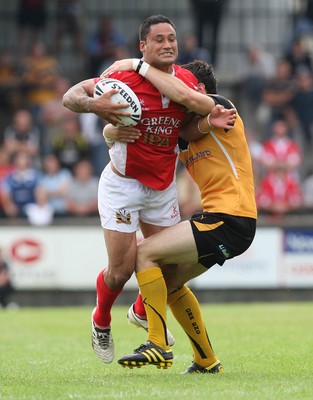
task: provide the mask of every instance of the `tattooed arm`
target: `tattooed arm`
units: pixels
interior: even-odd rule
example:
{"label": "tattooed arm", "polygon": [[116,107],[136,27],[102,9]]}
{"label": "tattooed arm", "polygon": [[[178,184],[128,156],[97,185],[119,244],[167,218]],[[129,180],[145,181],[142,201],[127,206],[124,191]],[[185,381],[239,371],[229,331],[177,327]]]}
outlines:
{"label": "tattooed arm", "polygon": [[122,104],[115,104],[110,101],[110,97],[118,91],[112,90],[96,98],[93,97],[93,93],[95,84],[93,79],[87,79],[71,87],[63,96],[63,105],[70,110],[77,113],[87,113],[91,112],[94,113],[100,117],[113,124],[122,123],[118,116],[129,116],[130,114],[123,111],[123,109],[128,107],[128,103]]}

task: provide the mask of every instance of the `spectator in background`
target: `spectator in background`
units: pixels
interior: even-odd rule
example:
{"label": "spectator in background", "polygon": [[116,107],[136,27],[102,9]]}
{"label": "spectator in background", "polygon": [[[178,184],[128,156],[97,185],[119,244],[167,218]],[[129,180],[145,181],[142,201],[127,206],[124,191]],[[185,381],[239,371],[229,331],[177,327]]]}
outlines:
{"label": "spectator in background", "polygon": [[302,156],[301,151],[296,141],[290,137],[290,129],[288,123],[283,117],[273,122],[272,127],[272,134],[270,138],[263,143],[263,149],[261,157],[262,164],[264,167],[264,175],[260,183],[256,196],[257,205],[260,212],[264,212],[279,216],[292,212],[300,208],[303,200],[301,184],[299,180],[299,171],[302,161]]}
{"label": "spectator in background", "polygon": [[300,209],[303,203],[303,199],[301,186],[299,178],[281,166],[278,166],[273,169],[264,176],[260,184],[259,189],[256,194],[256,200],[259,213],[268,213],[274,216],[282,216]]}
{"label": "spectator in background", "polygon": [[200,47],[207,46],[207,43],[205,42],[205,38],[209,38],[208,49],[211,56],[211,60],[214,65],[217,63],[218,47],[218,36],[221,23],[227,0],[190,0],[190,4],[193,12],[194,18],[194,25],[196,34],[198,38]]}
{"label": "spectator in background", "polygon": [[60,76],[55,82],[55,89],[56,97],[44,103],[41,108],[40,123],[43,128],[41,146],[41,154],[44,156],[51,153],[52,149],[51,145],[53,140],[53,138],[60,129],[60,125],[63,119],[73,116],[73,112],[64,107],[62,101],[64,93],[70,88],[70,83],[68,79]]}
{"label": "spectator in background", "polygon": [[292,46],[293,41],[299,38],[303,38],[312,34],[313,30],[313,0],[299,0],[296,5],[295,9],[297,12],[294,16],[294,26],[292,32],[293,32],[291,40],[287,42],[287,48]]}
{"label": "spectator in background", "polygon": [[25,109],[17,110],[13,116],[12,124],[6,127],[4,131],[4,140],[3,142],[4,148],[8,155],[11,162],[16,154],[22,151],[27,153],[32,159],[32,163],[35,167],[39,167],[40,151],[40,132],[37,126],[33,125],[33,119],[31,113]]}
{"label": "spectator in background", "polygon": [[255,119],[255,112],[260,105],[262,100],[262,94],[266,81],[274,77],[276,65],[274,57],[269,53],[264,51],[264,50],[260,45],[254,44],[247,48],[245,55],[238,68],[237,77],[236,75],[234,87],[236,94],[239,94],[242,111],[247,119],[253,113]]}
{"label": "spectator in background", "polygon": [[45,0],[19,0],[18,4],[17,13],[17,19],[18,37],[17,41],[18,49],[17,54],[19,59],[29,52],[29,46],[33,43],[41,39],[41,35],[45,28],[47,19],[46,4]]}
{"label": "spectator in background", "polygon": [[2,249],[0,247],[0,305],[4,308],[6,308],[9,304],[9,300],[10,296],[14,291],[11,281],[10,276],[9,270],[9,266],[8,262],[4,258]]}
{"label": "spectator in background", "polygon": [[289,62],[291,66],[292,76],[295,76],[299,70],[301,70],[306,69],[312,73],[312,63],[311,56],[308,50],[305,48],[303,40],[300,38],[296,38],[292,44],[291,48],[286,54],[284,58]]}
{"label": "spectator in background", "polygon": [[56,156],[52,154],[45,156],[43,163],[43,172],[38,184],[39,188],[45,191],[48,201],[53,210],[53,212],[56,217],[61,216],[67,216],[67,210],[66,199],[69,188],[72,181],[72,176],[71,172],[67,169],[60,166],[60,162]]}
{"label": "spectator in background", "polygon": [[67,116],[61,121],[60,126],[58,131],[55,135],[52,140],[52,152],[60,161],[62,168],[66,168],[72,172],[73,172],[75,164],[83,159],[90,158],[90,147],[88,142],[81,132],[78,117],[74,112],[71,116]]}
{"label": "spectator in background", "polygon": [[83,14],[84,10],[80,0],[56,0],[56,26],[54,46],[54,53],[57,58],[60,58],[61,48],[65,37],[70,37],[71,40],[74,47],[75,55],[80,57],[82,62],[85,57],[83,31]]}
{"label": "spectator in background", "polygon": [[37,187],[35,195],[35,203],[30,203],[25,206],[25,213],[30,224],[37,226],[44,226],[52,224],[54,212],[53,207],[49,204],[47,192],[43,188]]}
{"label": "spectator in background", "polygon": [[195,33],[189,33],[184,35],[182,42],[181,49],[179,53],[178,60],[178,64],[186,64],[192,61],[197,60],[201,60],[206,62],[211,63],[211,56],[208,50],[204,47],[200,47],[198,39]]}
{"label": "spectator in background", "polygon": [[71,183],[67,197],[67,208],[70,215],[79,216],[81,217],[86,216],[98,215],[98,179],[93,175],[93,171],[91,163],[87,160],[82,160],[75,165],[74,172],[74,178]]}
{"label": "spectator in background", "polygon": [[31,158],[29,154],[25,152],[20,152],[15,155],[13,164],[14,168],[13,172],[7,176],[7,177],[4,181],[2,198],[5,217],[26,217],[25,210],[26,205],[35,202],[35,194],[39,179],[39,171],[31,167]]}
{"label": "spectator in background", "polygon": [[105,124],[104,120],[93,113],[83,113],[79,115],[79,119],[82,133],[85,138],[88,142],[90,147],[90,156],[89,158],[92,164],[94,173],[99,178],[103,170],[110,160],[109,151],[108,146],[107,146],[103,137],[103,129]]}
{"label": "spectator in background", "polygon": [[125,39],[114,26],[111,17],[107,16],[102,16],[99,21],[97,30],[90,35],[87,46],[88,48],[89,70],[89,76],[99,76],[103,70],[117,59],[125,58],[127,56],[126,43]]}
{"label": "spectator in background", "polygon": [[6,113],[9,113],[9,115],[21,105],[22,99],[20,88],[21,79],[20,78],[20,72],[15,62],[14,62],[12,54],[6,50],[2,50],[0,53],[0,109]]}
{"label": "spectator in background", "polygon": [[268,108],[268,118],[270,123],[280,116],[283,115],[287,116],[290,107],[290,103],[292,99],[294,94],[295,86],[292,75],[292,70],[291,65],[288,61],[284,59],[277,60],[275,76],[272,78],[266,80],[262,94],[262,101],[264,105]]}
{"label": "spectator in background", "polygon": [[298,69],[296,73],[295,80],[296,83],[295,92],[291,102],[291,106],[294,112],[302,133],[303,145],[304,151],[309,152],[312,150],[313,128],[313,76],[311,72],[305,68],[303,69]]}
{"label": "spectator in background", "polygon": [[4,180],[8,177],[7,176],[13,172],[13,166],[11,162],[10,164],[8,152],[3,148],[5,147],[0,147],[0,218],[5,216],[4,215],[4,211],[2,201]]}
{"label": "spectator in background", "polygon": [[45,103],[55,99],[57,97],[56,88],[56,84],[57,80],[60,75],[60,68],[57,59],[47,54],[45,44],[42,42],[34,42],[30,51],[23,64],[23,83],[25,91],[25,100],[32,113],[35,123],[40,127],[40,118],[41,110]]}
{"label": "spectator in background", "polygon": [[278,167],[290,172],[294,172],[298,173],[302,162],[302,156],[300,148],[296,141],[291,136],[290,128],[287,121],[282,117],[273,122],[272,126],[271,135],[263,144],[263,150],[261,156],[262,164],[266,170],[274,170]]}

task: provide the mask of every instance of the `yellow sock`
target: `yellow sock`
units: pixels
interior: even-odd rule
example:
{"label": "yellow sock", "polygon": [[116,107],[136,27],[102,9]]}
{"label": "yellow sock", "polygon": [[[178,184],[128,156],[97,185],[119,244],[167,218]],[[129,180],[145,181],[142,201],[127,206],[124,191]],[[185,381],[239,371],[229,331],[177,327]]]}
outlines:
{"label": "yellow sock", "polygon": [[189,288],[185,284],[182,288],[174,292],[168,296],[168,303],[174,316],[186,333],[191,343],[194,354],[194,362],[203,367],[207,367],[217,361],[217,357],[215,355],[208,337],[202,316],[199,304],[196,298]]}
{"label": "yellow sock", "polygon": [[167,341],[166,313],[167,301],[167,289],[161,269],[158,266],[147,270],[141,271],[136,274],[141,293],[147,316],[149,326],[148,333],[148,340],[160,347],[167,350],[170,348]]}

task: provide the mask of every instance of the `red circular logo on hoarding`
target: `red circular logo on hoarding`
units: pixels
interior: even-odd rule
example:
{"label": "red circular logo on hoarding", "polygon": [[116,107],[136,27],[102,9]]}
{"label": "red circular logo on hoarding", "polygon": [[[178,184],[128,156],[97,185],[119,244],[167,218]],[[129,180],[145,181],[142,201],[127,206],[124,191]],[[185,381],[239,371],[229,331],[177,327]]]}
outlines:
{"label": "red circular logo on hoarding", "polygon": [[34,240],[28,239],[21,239],[17,241],[12,245],[11,253],[12,251],[12,257],[18,261],[18,262],[29,263],[36,261],[41,258],[42,252],[41,244],[38,242]]}

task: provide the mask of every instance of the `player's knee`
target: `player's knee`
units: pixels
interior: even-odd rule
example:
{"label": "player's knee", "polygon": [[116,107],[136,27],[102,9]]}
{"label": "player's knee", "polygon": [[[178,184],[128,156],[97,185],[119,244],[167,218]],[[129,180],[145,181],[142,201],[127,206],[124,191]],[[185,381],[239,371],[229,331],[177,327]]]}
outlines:
{"label": "player's knee", "polygon": [[149,251],[148,253],[149,247],[144,244],[144,242],[139,242],[137,248],[136,266],[137,268],[135,269],[140,270],[141,268],[139,267],[144,266],[146,266],[151,259],[151,256],[149,259]]}
{"label": "player's knee", "polygon": [[111,268],[106,277],[110,287],[113,288],[118,289],[124,286],[125,284],[130,278],[133,272],[133,270],[124,268],[126,269],[121,268],[117,269]]}

